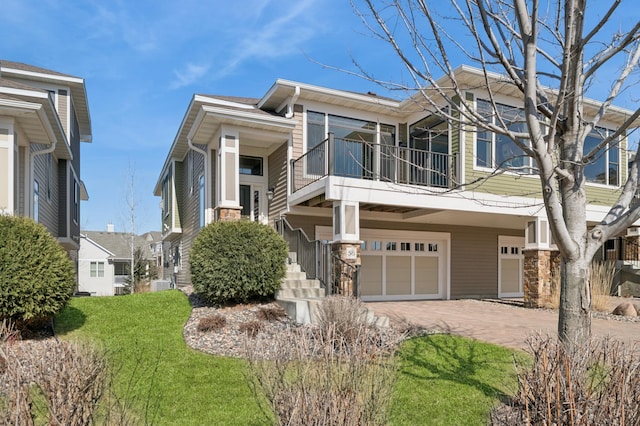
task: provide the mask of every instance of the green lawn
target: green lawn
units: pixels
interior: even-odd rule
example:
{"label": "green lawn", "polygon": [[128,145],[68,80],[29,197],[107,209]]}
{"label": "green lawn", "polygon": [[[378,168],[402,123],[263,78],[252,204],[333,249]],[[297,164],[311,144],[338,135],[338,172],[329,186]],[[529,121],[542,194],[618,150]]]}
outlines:
{"label": "green lawn", "polygon": [[[246,383],[244,362],[236,359],[210,356],[190,349],[185,344],[182,335],[182,329],[190,314],[190,306],[187,298],[179,291],[162,292],[103,298],[97,297],[75,298],[56,320],[56,330],[64,339],[90,338],[101,343],[110,355],[112,365],[120,369],[118,373],[118,392],[121,397],[137,400],[138,419],[144,421],[144,402],[152,400],[151,408],[158,407],[155,425],[264,425],[270,423],[260,411]],[[130,385],[132,377],[134,384]]]}
{"label": "green lawn", "polygon": [[[400,355],[401,371],[394,393],[391,410],[392,425],[486,425],[491,408],[501,399],[515,392],[517,386],[514,372],[513,359],[514,352],[506,348],[461,337],[446,335],[432,335],[409,340],[403,344]],[[524,353],[517,352],[516,356],[523,357]]]}
{"label": "green lawn", "polygon": [[[188,425],[262,425],[271,423],[259,409],[246,383],[244,361],[202,354],[187,347],[182,338],[182,329],[189,316],[190,306],[186,297],[179,291],[162,292],[105,298],[75,298],[56,320],[56,330],[64,339],[87,338],[100,343],[108,352],[112,365],[118,368],[118,394],[137,401],[137,413],[141,421],[145,418],[143,403],[150,400],[157,409],[155,424]],[[401,371],[394,393],[391,411],[391,425],[485,425],[490,408],[505,394],[513,392],[515,381],[513,374],[512,351],[499,347],[453,336],[438,335],[416,338],[404,343],[400,355]]]}

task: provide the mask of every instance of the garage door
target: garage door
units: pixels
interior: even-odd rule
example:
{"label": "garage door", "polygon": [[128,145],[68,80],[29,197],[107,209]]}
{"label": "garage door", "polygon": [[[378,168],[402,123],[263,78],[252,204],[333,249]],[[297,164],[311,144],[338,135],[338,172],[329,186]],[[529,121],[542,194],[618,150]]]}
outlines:
{"label": "garage door", "polygon": [[523,237],[498,236],[498,267],[499,297],[503,298],[516,297],[523,297],[523,265],[524,257],[522,251],[525,242]]}
{"label": "garage door", "polygon": [[[364,229],[359,232],[362,241],[361,252],[361,298],[366,301],[395,300],[448,299],[449,255],[449,246],[450,236],[446,233],[438,233]],[[320,238],[329,239],[330,228],[318,227],[317,234]]]}

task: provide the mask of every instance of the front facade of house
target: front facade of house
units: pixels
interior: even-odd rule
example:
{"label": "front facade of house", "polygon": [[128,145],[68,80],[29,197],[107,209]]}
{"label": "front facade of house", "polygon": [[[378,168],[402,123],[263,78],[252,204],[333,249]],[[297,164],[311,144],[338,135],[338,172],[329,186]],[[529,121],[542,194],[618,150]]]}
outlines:
{"label": "front facade of house", "polygon": [[0,65],[0,213],[27,216],[44,225],[66,250],[76,265],[80,239],[80,201],[89,198],[80,176],[80,142],[91,142],[91,124],[84,79],[25,64],[1,60]]}
{"label": "front facade of house", "polygon": [[[165,278],[173,276],[178,285],[189,284],[188,251],[200,228],[211,221],[245,218],[271,224],[283,217],[294,228],[301,228],[310,239],[329,241],[344,260],[361,265],[360,294],[363,300],[397,300],[517,297],[523,296],[526,277],[536,286],[545,284],[540,265],[553,261],[553,246],[540,192],[540,183],[530,159],[518,156],[516,146],[506,138],[473,128],[462,120],[449,123],[430,113],[413,98],[401,102],[369,94],[361,94],[278,80],[261,99],[252,99],[194,95],[156,184],[155,194],[161,197]],[[588,221],[597,223],[618,195],[627,170],[626,140],[622,140],[587,168]],[[489,106],[479,70],[463,66],[455,71],[459,82],[467,86],[465,103],[481,111]],[[515,91],[503,85],[498,101],[500,118],[516,122],[522,117]],[[587,144],[594,144],[623,121],[625,113],[618,109],[603,119],[601,128],[587,139]],[[507,164],[520,172],[495,172]]]}

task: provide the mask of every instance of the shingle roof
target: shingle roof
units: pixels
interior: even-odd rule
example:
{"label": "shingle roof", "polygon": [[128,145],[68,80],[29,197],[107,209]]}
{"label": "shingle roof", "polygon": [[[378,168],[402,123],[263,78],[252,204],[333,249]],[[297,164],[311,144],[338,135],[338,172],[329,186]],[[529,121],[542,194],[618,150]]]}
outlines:
{"label": "shingle roof", "polygon": [[[89,239],[107,250],[113,254],[112,258],[119,259],[130,259],[131,257],[130,251],[131,233],[98,231],[82,231],[81,233]],[[154,258],[150,250],[149,243],[144,236],[135,236],[134,241],[135,246],[143,248],[146,258]]]}
{"label": "shingle roof", "polygon": [[27,64],[5,60],[0,60],[0,68],[9,68],[23,71],[39,73],[60,76],[64,77],[79,78],[75,76],[35,66]]}
{"label": "shingle roof", "polygon": [[30,90],[28,91],[47,93],[45,90],[24,84],[0,77],[0,87],[3,87],[15,89]]}

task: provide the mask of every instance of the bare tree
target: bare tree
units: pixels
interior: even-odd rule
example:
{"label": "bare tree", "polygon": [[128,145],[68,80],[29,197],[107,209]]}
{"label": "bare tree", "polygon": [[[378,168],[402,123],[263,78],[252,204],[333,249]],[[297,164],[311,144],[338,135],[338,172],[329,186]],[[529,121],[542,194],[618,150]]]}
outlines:
{"label": "bare tree", "polygon": [[[591,5],[587,10],[587,0],[512,0],[453,0],[449,2],[430,2],[426,0],[352,0],[353,7],[372,34],[390,45],[411,77],[410,84],[379,81],[357,64],[359,73],[391,89],[416,91],[423,107],[449,120],[462,120],[480,131],[486,130],[509,137],[523,154],[534,159],[540,179],[542,194],[553,237],[562,257],[561,292],[558,329],[560,338],[566,342],[582,342],[591,335],[589,265],[594,255],[606,240],[621,234],[640,217],[640,204],[634,202],[638,181],[638,154],[629,169],[629,174],[617,200],[596,227],[588,228],[584,168],[610,149],[617,149],[620,143],[638,124],[640,107],[628,115],[615,131],[604,133],[596,147],[584,148],[588,135],[598,132],[604,117],[615,109],[613,102],[638,82],[640,51],[640,22],[633,20],[625,28],[619,27],[629,20],[620,0]],[[453,62],[458,59],[482,69],[489,102],[494,112],[492,120],[465,102],[465,93],[456,80]],[[507,86],[514,88],[522,100],[523,126],[519,129],[499,117],[496,91]],[[596,85],[606,85],[606,94],[596,103],[585,98]]]}
{"label": "bare tree", "polygon": [[125,198],[127,221],[127,232],[130,259],[129,280],[128,284],[131,295],[135,292],[136,280],[135,272],[136,268],[135,253],[136,255],[136,211],[138,202],[135,193],[135,166],[129,162],[125,176],[126,182],[125,186],[126,190]]}

